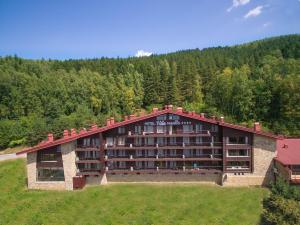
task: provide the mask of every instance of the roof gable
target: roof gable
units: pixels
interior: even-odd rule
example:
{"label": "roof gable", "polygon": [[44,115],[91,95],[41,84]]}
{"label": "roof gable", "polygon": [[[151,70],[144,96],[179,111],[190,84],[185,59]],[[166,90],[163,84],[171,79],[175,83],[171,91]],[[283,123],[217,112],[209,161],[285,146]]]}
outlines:
{"label": "roof gable", "polygon": [[137,122],[158,116],[170,113],[192,119],[213,124],[217,124],[221,126],[239,130],[252,133],[259,135],[265,136],[276,139],[281,137],[276,135],[269,133],[261,131],[256,131],[252,128],[250,128],[238,125],[227,123],[222,119],[206,118],[203,113],[199,114],[192,112],[186,112],[180,107],[173,111],[173,107],[169,105],[164,108],[166,109],[160,110],[154,107],[150,114],[143,114],[137,117],[134,115],[126,116],[124,121],[119,122],[115,122],[113,118],[107,119],[107,125],[102,127],[92,126],[90,130],[82,130],[78,133],[71,132],[70,137],[69,135],[59,139],[55,140],[47,141],[43,141],[37,145],[23,150],[23,151],[16,153],[19,154],[28,153],[37,151],[43,149],[73,141],[83,137],[85,137],[102,132],[122,126]]}

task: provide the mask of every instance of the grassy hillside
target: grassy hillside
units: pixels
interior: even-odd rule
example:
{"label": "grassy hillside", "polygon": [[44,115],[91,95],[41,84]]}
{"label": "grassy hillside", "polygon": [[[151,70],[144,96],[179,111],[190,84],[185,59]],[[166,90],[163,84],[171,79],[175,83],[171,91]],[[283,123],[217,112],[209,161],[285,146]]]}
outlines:
{"label": "grassy hillside", "polygon": [[79,191],[71,192],[63,191],[59,192],[53,191],[32,191],[26,190],[25,183],[25,162],[21,159],[13,161],[7,161],[0,163],[0,224],[28,224],[32,225],[39,224],[119,224],[135,224],[139,225],[146,224],[175,224],[182,225],[186,224],[241,225],[253,225],[259,223],[262,209],[262,198],[268,194],[267,189],[259,188],[226,188],[210,186],[188,185],[112,185],[97,187],[89,187]]}

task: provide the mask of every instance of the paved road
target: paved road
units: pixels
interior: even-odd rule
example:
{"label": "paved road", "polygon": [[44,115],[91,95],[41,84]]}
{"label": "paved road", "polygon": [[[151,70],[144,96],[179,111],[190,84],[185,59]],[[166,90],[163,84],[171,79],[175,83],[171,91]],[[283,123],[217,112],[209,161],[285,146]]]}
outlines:
{"label": "paved road", "polygon": [[6,154],[0,155],[0,161],[8,160],[9,159],[24,158],[26,157],[26,154],[18,155],[17,156],[14,152],[13,154]]}

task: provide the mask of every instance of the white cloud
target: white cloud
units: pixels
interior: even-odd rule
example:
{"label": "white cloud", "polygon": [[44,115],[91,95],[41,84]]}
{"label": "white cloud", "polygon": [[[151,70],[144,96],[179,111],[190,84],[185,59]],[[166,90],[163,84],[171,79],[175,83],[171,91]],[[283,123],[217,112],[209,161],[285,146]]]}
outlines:
{"label": "white cloud", "polygon": [[138,50],[136,54],[134,55],[137,57],[141,57],[148,56],[152,55],[152,52],[147,52],[143,50]]}
{"label": "white cloud", "polygon": [[257,7],[249,11],[244,17],[246,19],[250,17],[255,17],[261,14],[262,12],[262,10],[264,6],[257,6]]}
{"label": "white cloud", "polygon": [[232,6],[226,10],[228,11],[226,12],[230,12],[233,8],[239,7],[239,6],[248,4],[250,1],[251,0],[233,0]]}

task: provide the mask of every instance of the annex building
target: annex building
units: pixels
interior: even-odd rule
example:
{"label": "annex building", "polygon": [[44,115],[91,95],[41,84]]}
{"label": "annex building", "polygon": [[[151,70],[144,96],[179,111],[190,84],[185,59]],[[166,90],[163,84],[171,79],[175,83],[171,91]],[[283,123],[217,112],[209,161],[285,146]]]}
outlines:
{"label": "annex building", "polygon": [[18,154],[27,153],[27,165],[28,189],[64,189],[71,190],[81,188],[88,184],[104,184],[112,182],[199,182],[214,183],[226,186],[266,185],[274,179],[274,174],[278,173],[288,181],[295,183],[300,182],[300,139],[289,139],[262,131],[259,123],[254,123],[253,129],[224,122],[224,117],[218,118],[213,117],[208,118],[202,113],[186,112],[180,107],[173,109],[172,105],[168,105],[163,109],[153,108],[152,113],[126,116],[123,122],[115,122],[114,118],[107,119],[107,125],[99,128],[95,124],[88,130],[84,129],[78,132],[74,129],[65,130],[62,138],[54,140],[53,134],[48,134],[48,140],[44,141],[33,147],[24,150]]}

